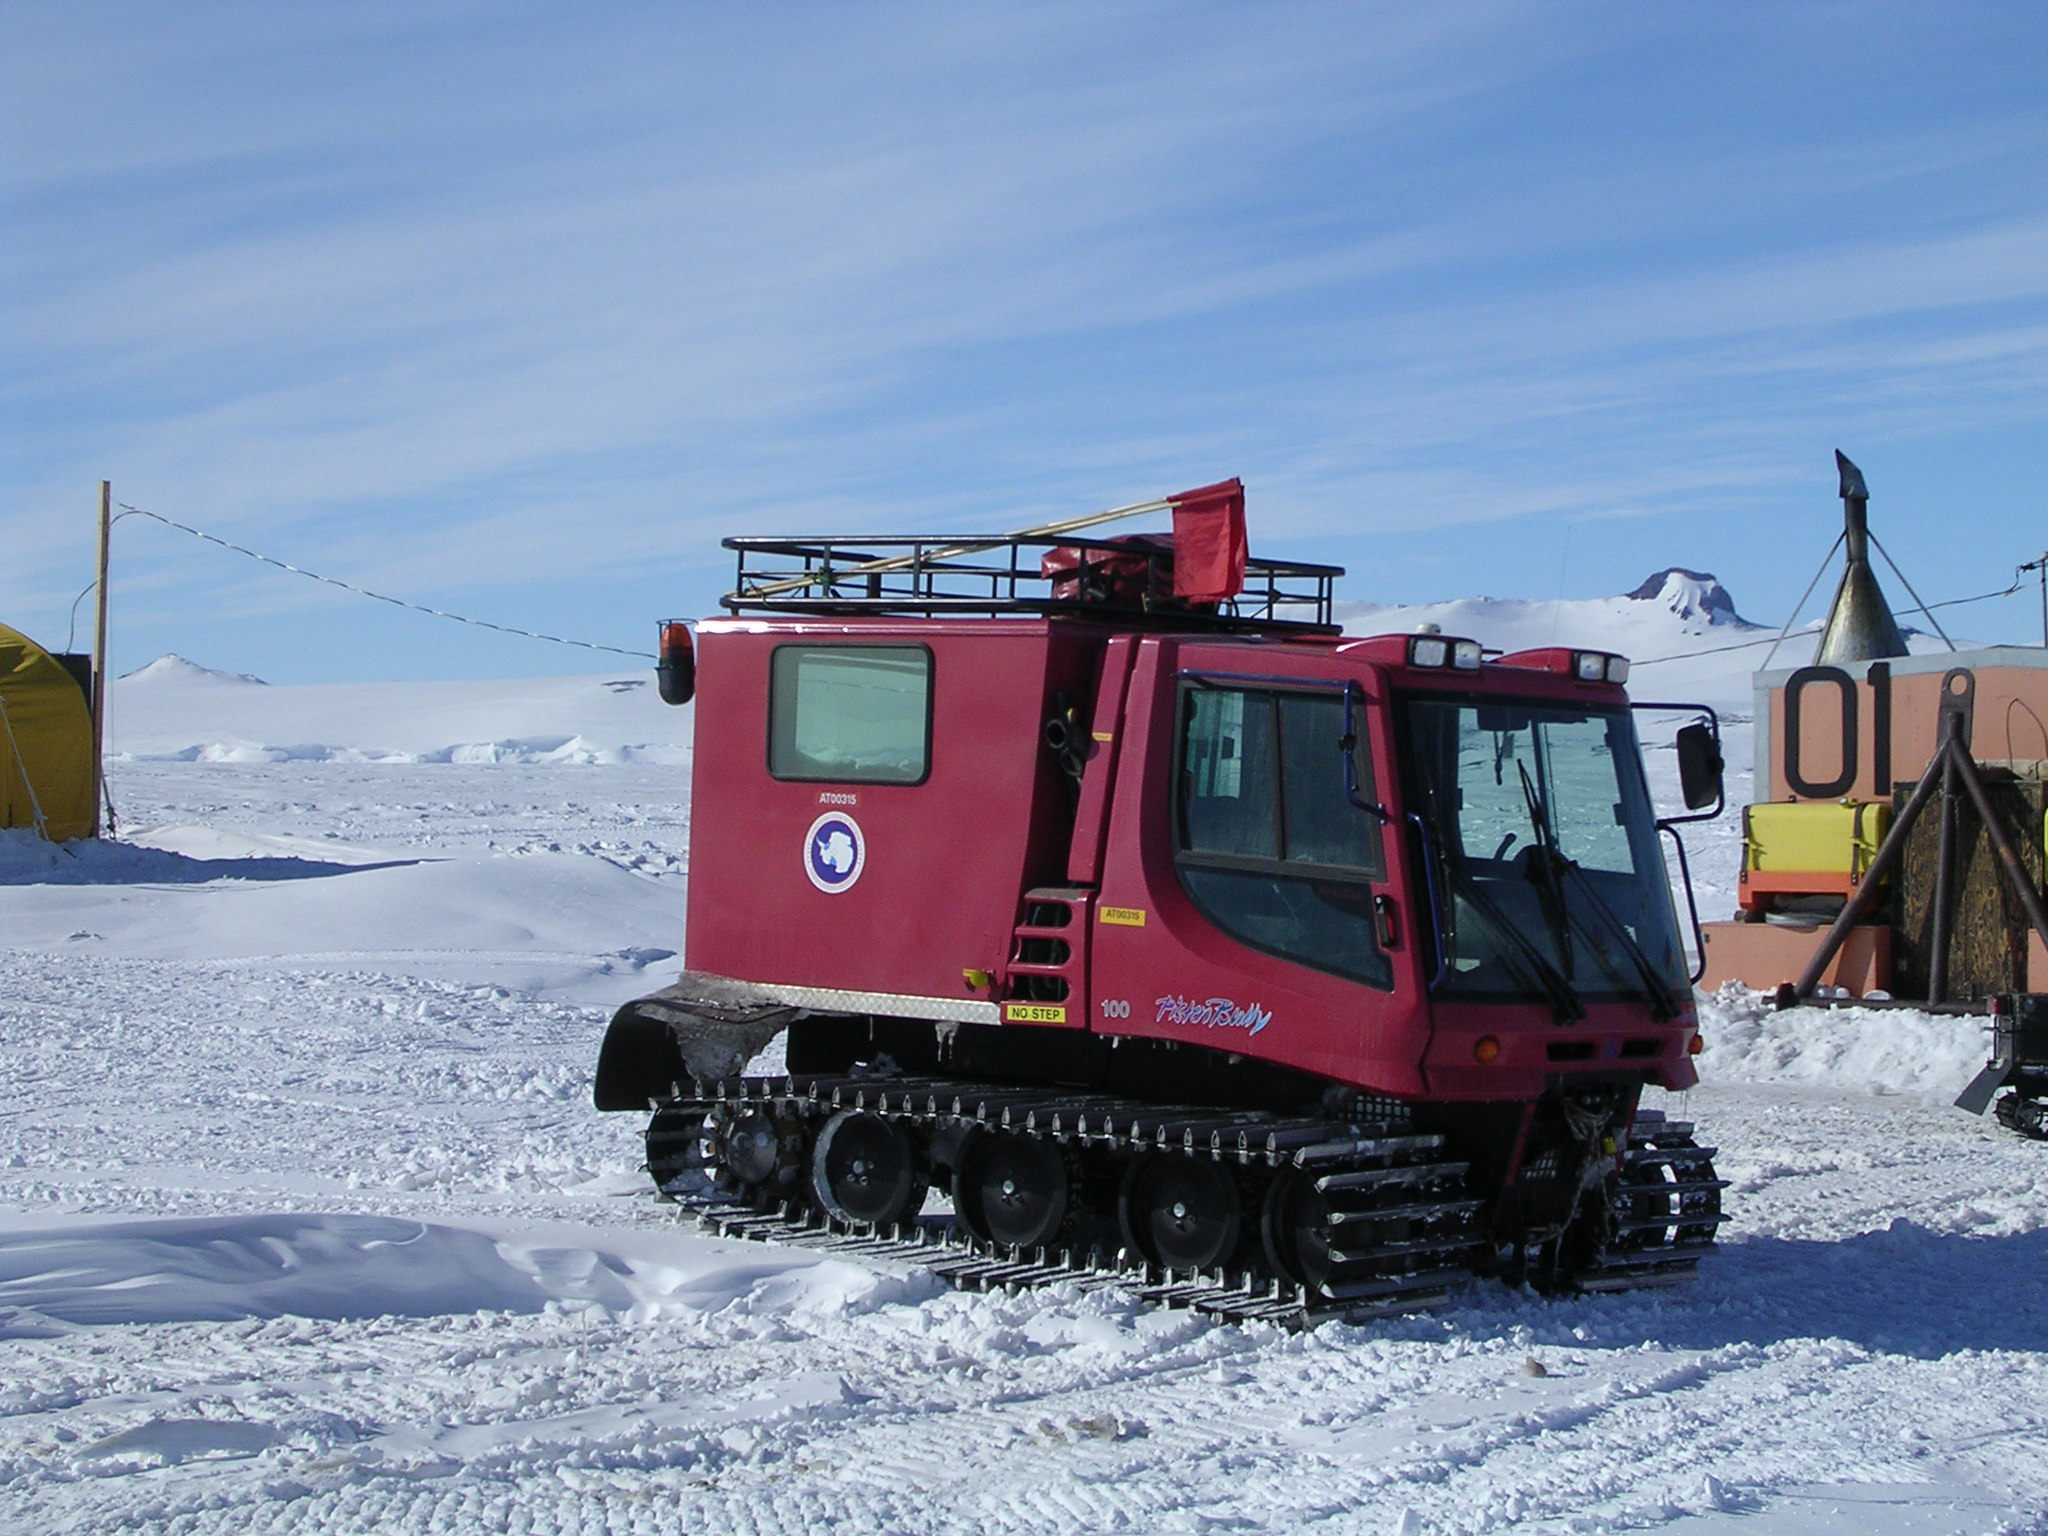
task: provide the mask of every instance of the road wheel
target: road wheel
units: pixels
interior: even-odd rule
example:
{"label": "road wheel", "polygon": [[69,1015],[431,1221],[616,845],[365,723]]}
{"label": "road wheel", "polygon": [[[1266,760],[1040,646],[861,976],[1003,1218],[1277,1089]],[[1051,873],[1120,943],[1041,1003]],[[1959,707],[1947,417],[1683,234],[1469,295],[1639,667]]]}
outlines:
{"label": "road wheel", "polygon": [[928,1169],[905,1125],[872,1112],[842,1109],[827,1121],[815,1141],[811,1162],[811,1188],[819,1205],[828,1213],[845,1221],[888,1228],[914,1219],[923,1204],[929,1186]]}
{"label": "road wheel", "polygon": [[1119,1200],[1119,1216],[1126,1244],[1149,1264],[1171,1270],[1207,1270],[1229,1266],[1243,1245],[1245,1227],[1240,1190],[1230,1171],[1211,1158],[1156,1151],[1134,1163],[1125,1177]]}
{"label": "road wheel", "polygon": [[1302,1169],[1289,1169],[1269,1187],[1261,1212],[1261,1241],[1266,1260],[1275,1273],[1290,1282],[1306,1286],[1314,1293],[1328,1282],[1333,1266],[1331,1247],[1331,1209],[1324,1195],[1315,1189],[1315,1177]]}
{"label": "road wheel", "polygon": [[959,1219],[972,1236],[1001,1248],[1029,1249],[1052,1245],[1065,1229],[1071,1203],[1072,1173],[1060,1148],[1051,1142],[1007,1132],[990,1132],[974,1137],[964,1152],[955,1177],[955,1206]]}

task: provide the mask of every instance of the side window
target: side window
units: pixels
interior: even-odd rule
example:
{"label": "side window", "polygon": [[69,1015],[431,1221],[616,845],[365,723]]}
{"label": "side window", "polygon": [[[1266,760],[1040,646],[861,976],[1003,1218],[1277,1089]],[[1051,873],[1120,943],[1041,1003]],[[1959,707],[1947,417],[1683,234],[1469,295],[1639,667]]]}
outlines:
{"label": "side window", "polygon": [[[1281,694],[1274,696],[1281,724],[1284,789],[1285,857],[1288,862],[1361,871],[1377,879],[1384,876],[1380,823],[1351,803],[1345,776],[1346,703],[1340,694]],[[1352,775],[1361,799],[1370,804],[1377,800],[1361,714],[1354,709],[1351,724],[1357,738],[1351,745]]]}
{"label": "side window", "polygon": [[929,767],[932,655],[924,646],[784,645],[774,651],[771,662],[768,765],[772,777],[789,780],[913,784],[923,782]]}
{"label": "side window", "polygon": [[[1179,782],[1179,874],[1184,889],[1211,925],[1255,949],[1383,988],[1392,986],[1392,965],[1377,946],[1370,883],[1384,874],[1379,825],[1351,802],[1345,772],[1347,711],[1343,694],[1226,688],[1193,684],[1185,689]],[[1364,801],[1375,801],[1368,753],[1362,739],[1353,743],[1355,780]],[[1363,722],[1353,717],[1351,729],[1362,736]]]}
{"label": "side window", "polygon": [[1189,691],[1183,767],[1183,847],[1195,852],[1272,859],[1280,857],[1278,803],[1275,787],[1278,758],[1272,694],[1197,687]]}

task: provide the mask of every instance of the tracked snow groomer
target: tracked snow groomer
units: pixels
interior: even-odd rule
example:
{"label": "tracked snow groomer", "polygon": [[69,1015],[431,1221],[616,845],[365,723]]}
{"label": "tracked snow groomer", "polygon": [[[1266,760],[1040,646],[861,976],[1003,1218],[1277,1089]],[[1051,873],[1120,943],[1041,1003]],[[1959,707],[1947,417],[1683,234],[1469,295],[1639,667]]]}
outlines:
{"label": "tracked snow groomer", "polygon": [[[1005,537],[741,538],[728,618],[663,627],[663,696],[696,706],[686,966],[679,985],[622,1008],[605,1038],[594,1090],[599,1109],[653,1111],[646,1153],[656,1184],[727,1231],[910,1251],[962,1283],[1029,1283],[1079,1275],[1230,1315],[1288,1320],[1412,1309],[1478,1272],[1561,1291],[1683,1279],[1714,1243],[1722,1184],[1688,1127],[1637,1107],[1644,1087],[1689,1088],[1698,1041],[1684,948],[1618,656],[1567,647],[1488,656],[1476,641],[1436,633],[1347,639],[1332,621],[1333,567],[1247,558],[1238,482],[1146,505],[1174,511],[1174,536],[1081,537],[1077,523]],[[1677,739],[1688,807],[1719,807],[1718,725],[1706,709]],[[780,1035],[784,1072],[740,1075]],[[952,1214],[920,1214],[935,1192]]]}

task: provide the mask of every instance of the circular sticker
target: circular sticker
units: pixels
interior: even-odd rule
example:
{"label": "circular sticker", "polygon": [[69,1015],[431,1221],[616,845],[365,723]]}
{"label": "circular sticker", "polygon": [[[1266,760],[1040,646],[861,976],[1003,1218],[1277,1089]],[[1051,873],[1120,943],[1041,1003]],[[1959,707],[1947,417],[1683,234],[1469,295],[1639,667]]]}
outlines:
{"label": "circular sticker", "polygon": [[856,822],[844,812],[834,811],[820,816],[810,826],[805,843],[805,870],[812,884],[825,893],[836,894],[850,889],[861,875],[865,861],[865,839]]}

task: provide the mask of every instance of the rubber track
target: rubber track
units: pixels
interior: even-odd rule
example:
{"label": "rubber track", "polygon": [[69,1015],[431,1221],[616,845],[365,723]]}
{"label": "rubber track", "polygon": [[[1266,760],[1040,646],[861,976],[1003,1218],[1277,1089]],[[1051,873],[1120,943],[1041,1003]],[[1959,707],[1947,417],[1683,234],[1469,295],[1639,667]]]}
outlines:
{"label": "rubber track", "polygon": [[[648,1132],[649,1165],[661,1187],[717,1235],[911,1260],[961,1289],[1011,1289],[1060,1282],[1124,1290],[1147,1301],[1230,1318],[1298,1327],[1332,1319],[1356,1321],[1433,1306],[1472,1277],[1477,1202],[1463,1194],[1467,1164],[1442,1158],[1443,1136],[1414,1133],[1396,1122],[1293,1117],[1249,1110],[1163,1106],[1147,1101],[943,1080],[836,1077],[729,1078],[662,1106]],[[792,1204],[767,1211],[706,1186],[696,1145],[703,1117],[715,1109],[743,1106],[819,1119],[841,1109],[866,1110],[934,1130],[967,1124],[1119,1152],[1163,1151],[1256,1167],[1303,1169],[1333,1208],[1333,1230],[1391,1222],[1402,1237],[1379,1242],[1336,1235],[1331,1276],[1316,1288],[1235,1272],[1161,1271],[1123,1253],[996,1249],[978,1243],[947,1218],[928,1218],[883,1232]]]}
{"label": "rubber track", "polygon": [[1580,1290],[1612,1291],[1682,1283],[1693,1276],[1701,1259],[1716,1250],[1715,1235],[1723,1217],[1720,1193],[1730,1182],[1717,1177],[1711,1160],[1717,1151],[1694,1143],[1692,1123],[1668,1120],[1659,1111],[1639,1111],[1623,1160],[1619,1179],[1609,1184],[1609,1228],[1613,1239],[1577,1279]]}
{"label": "rubber track", "polygon": [[1994,1108],[1995,1119],[2009,1129],[2029,1139],[2048,1140],[2048,1100],[2019,1092],[2008,1092],[1999,1098]]}

